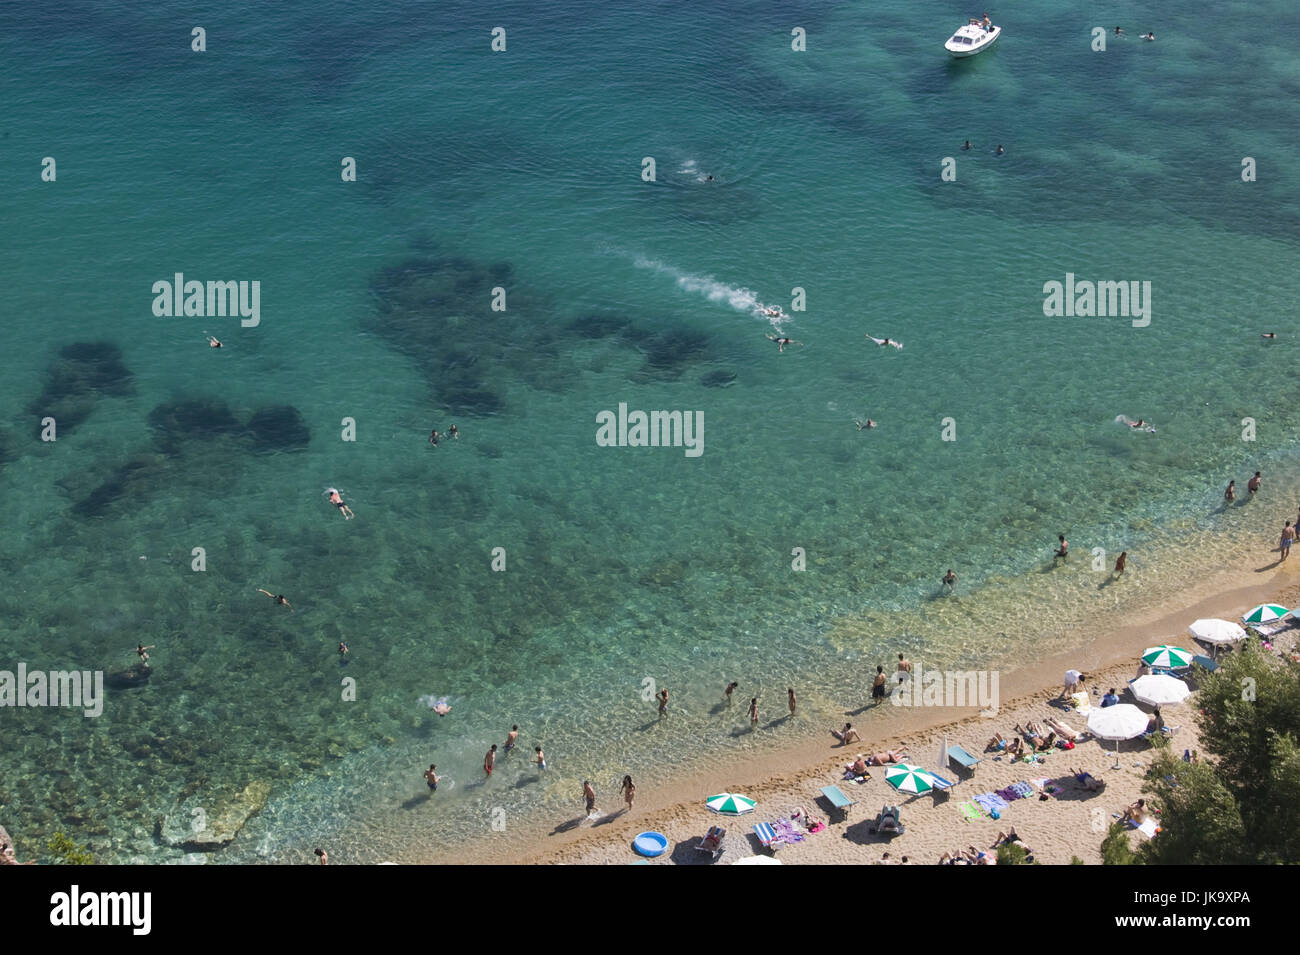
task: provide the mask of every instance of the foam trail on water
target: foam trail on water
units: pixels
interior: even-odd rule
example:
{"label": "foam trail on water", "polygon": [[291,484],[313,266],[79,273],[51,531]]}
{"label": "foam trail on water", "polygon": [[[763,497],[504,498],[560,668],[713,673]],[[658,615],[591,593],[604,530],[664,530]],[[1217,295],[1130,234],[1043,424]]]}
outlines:
{"label": "foam trail on water", "polygon": [[748,288],[728,285],[709,276],[703,276],[685,272],[665,263],[636,254],[632,260],[637,267],[662,273],[674,279],[679,287],[686,291],[703,295],[711,301],[725,303],[735,310],[766,319],[779,332],[781,321],[790,317],[786,315],[772,317],[762,314],[762,304],[753,291]]}

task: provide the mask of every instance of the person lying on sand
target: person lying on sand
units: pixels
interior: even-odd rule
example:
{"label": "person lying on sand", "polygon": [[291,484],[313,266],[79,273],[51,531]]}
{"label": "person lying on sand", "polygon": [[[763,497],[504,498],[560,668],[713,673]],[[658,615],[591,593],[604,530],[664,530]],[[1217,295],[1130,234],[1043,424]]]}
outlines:
{"label": "person lying on sand", "polygon": [[1104,780],[1094,776],[1089,772],[1082,770],[1071,769],[1070,771],[1074,776],[1076,784],[1083,789],[1091,791],[1099,791],[1104,788],[1105,784]]}
{"label": "person lying on sand", "polygon": [[1018,735],[1008,742],[1007,748],[1007,752],[1014,756],[1019,756],[1023,755],[1025,751],[1023,741]]}
{"label": "person lying on sand", "polygon": [[1039,741],[1036,748],[1040,752],[1044,752],[1053,748],[1056,743],[1056,736],[1055,732],[1051,732],[1044,738]]}
{"label": "person lying on sand", "polygon": [[845,767],[847,772],[851,772],[857,775],[861,775],[868,774],[868,764],[860,753],[853,763],[849,764]]}
{"label": "person lying on sand", "polygon": [[1007,749],[1008,745],[1007,739],[1002,734],[998,733],[991,737],[986,746],[986,751],[994,750],[999,751],[1003,751]]}
{"label": "person lying on sand", "polygon": [[1016,732],[1024,736],[1029,740],[1039,740],[1042,736],[1041,727],[1033,721],[1030,721],[1022,728],[1018,722],[1014,728]]}
{"label": "person lying on sand", "polygon": [[875,753],[867,760],[867,765],[881,766],[891,763],[901,762],[909,758],[906,746],[897,751],[891,751]]}
{"label": "person lying on sand", "polygon": [[1047,717],[1044,721],[1049,728],[1063,738],[1073,742],[1077,741],[1079,734],[1066,724],[1052,717]]}

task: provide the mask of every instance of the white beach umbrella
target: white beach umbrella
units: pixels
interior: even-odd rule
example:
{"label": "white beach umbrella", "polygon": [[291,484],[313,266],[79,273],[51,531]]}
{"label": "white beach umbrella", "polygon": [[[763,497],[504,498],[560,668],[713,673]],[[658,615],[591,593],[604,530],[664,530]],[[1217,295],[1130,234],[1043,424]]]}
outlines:
{"label": "white beach umbrella", "polygon": [[1200,619],[1193,622],[1188,628],[1189,634],[1195,638],[1213,645],[1232,644],[1244,639],[1247,635],[1244,629],[1234,622],[1218,619]]}
{"label": "white beach umbrella", "polygon": [[1116,742],[1116,768],[1119,764],[1119,742],[1142,735],[1147,729],[1149,722],[1147,714],[1132,704],[1119,704],[1109,707],[1092,709],[1088,717],[1087,730],[1099,739],[1112,740]]}
{"label": "white beach umbrella", "polygon": [[758,855],[753,855],[736,860],[730,865],[784,865],[780,860],[770,856]]}
{"label": "white beach umbrella", "polygon": [[1178,704],[1184,702],[1191,692],[1187,684],[1175,676],[1163,675],[1146,675],[1138,678],[1129,685],[1136,699],[1151,706],[1162,706]]}

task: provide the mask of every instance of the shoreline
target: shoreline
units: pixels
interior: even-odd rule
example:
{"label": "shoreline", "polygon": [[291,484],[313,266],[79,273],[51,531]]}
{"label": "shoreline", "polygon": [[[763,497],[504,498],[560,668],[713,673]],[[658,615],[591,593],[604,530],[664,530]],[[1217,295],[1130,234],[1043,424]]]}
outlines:
{"label": "shoreline", "polygon": [[[702,805],[706,796],[731,789],[760,799],[760,813],[728,823],[739,839],[754,821],[765,819],[762,807],[812,803],[819,787],[839,780],[843,763],[857,754],[910,744],[913,759],[924,767],[935,760],[929,744],[943,734],[983,757],[983,742],[995,732],[1010,733],[1017,714],[1039,707],[1060,694],[1064,670],[1073,667],[1087,673],[1093,686],[1121,684],[1136,670],[1137,656],[1144,647],[1164,642],[1185,643],[1187,625],[1197,618],[1214,617],[1236,620],[1243,611],[1258,603],[1300,599],[1300,575],[1279,564],[1267,570],[1223,570],[1149,606],[1122,611],[1128,619],[1101,628],[1082,626],[1072,629],[1069,650],[1054,652],[1022,668],[1001,672],[998,714],[984,717],[976,707],[892,707],[897,713],[878,707],[856,711],[864,741],[846,746],[829,739],[829,727],[809,728],[796,740],[786,740],[756,757],[741,753],[726,755],[706,771],[689,773],[654,787],[639,785],[634,811],[626,813],[616,792],[600,792],[597,806],[607,813],[591,823],[582,817],[557,819],[549,833],[544,826],[529,827],[523,834],[500,832],[465,841],[454,852],[412,861],[445,864],[618,864],[637,860],[629,845],[636,833],[647,830],[669,832],[689,818],[701,834],[717,819]],[[1054,762],[1083,762],[1084,745]],[[578,781],[574,788],[574,812],[579,813]],[[865,811],[859,805],[854,821],[860,822]]]}

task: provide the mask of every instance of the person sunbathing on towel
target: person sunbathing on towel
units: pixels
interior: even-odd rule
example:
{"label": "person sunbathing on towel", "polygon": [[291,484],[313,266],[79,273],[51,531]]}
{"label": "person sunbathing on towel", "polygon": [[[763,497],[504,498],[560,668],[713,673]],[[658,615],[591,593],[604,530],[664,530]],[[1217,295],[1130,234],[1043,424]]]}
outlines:
{"label": "person sunbathing on towel", "polygon": [[1136,802],[1130,805],[1125,811],[1122,821],[1135,823],[1136,825],[1140,825],[1145,822],[1147,815],[1146,805],[1144,799],[1139,798]]}
{"label": "person sunbathing on towel", "polygon": [[1006,749],[1008,745],[1008,740],[1001,734],[999,733],[992,736],[986,745],[986,751],[993,750],[1002,751]]}
{"label": "person sunbathing on towel", "polygon": [[1007,752],[1015,756],[1020,756],[1024,754],[1024,744],[1021,738],[1017,736],[1010,741],[1007,746]]}
{"label": "person sunbathing on towel", "polygon": [[1037,745],[1037,751],[1042,752],[1052,749],[1056,741],[1056,733],[1052,732],[1046,737],[1040,740]]}

